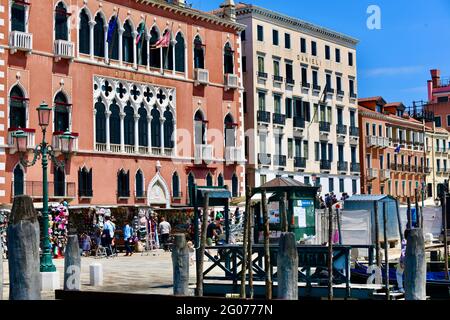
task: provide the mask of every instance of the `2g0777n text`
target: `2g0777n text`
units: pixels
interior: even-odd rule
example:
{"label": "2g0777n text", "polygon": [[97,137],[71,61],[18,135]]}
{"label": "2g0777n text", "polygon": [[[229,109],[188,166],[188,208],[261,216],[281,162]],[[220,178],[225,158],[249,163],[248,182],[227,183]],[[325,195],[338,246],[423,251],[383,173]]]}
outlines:
{"label": "2g0777n text", "polygon": [[183,306],[177,307],[176,315],[200,315],[206,318],[211,315],[215,314],[222,315],[273,315],[273,306],[269,305],[220,305],[220,308],[206,307],[197,307],[187,306],[185,303]]}

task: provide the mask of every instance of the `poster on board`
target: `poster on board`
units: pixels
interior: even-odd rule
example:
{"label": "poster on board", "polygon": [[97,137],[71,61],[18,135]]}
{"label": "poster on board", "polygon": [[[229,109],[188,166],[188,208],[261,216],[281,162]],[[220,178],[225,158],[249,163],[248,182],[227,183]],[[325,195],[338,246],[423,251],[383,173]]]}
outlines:
{"label": "poster on board", "polygon": [[279,204],[280,203],[276,201],[268,204],[269,223],[272,224],[279,224],[280,222]]}

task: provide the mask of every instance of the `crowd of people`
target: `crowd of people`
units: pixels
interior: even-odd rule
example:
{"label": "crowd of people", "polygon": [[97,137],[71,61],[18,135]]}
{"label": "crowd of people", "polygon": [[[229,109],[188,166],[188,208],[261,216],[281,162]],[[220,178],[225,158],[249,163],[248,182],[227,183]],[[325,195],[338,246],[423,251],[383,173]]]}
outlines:
{"label": "crowd of people", "polygon": [[[335,196],[334,192],[330,192],[332,193],[328,193],[325,195],[325,199],[323,196],[318,196],[319,208],[322,209],[328,208],[333,206],[339,202],[336,195]],[[349,198],[350,197],[347,193],[343,193],[340,201],[343,202]]]}

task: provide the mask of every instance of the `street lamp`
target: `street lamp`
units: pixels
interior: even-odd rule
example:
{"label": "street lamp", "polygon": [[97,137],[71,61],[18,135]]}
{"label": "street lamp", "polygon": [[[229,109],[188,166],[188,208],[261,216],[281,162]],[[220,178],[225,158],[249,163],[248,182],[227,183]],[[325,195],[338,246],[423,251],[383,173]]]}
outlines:
{"label": "street lamp", "polygon": [[64,168],[65,162],[68,156],[72,151],[74,138],[69,131],[60,136],[60,143],[61,151],[65,156],[65,161],[59,161],[55,155],[54,148],[46,142],[46,131],[49,124],[52,108],[43,102],[37,109],[38,112],[39,122],[43,135],[42,142],[34,148],[33,152],[34,156],[31,162],[24,159],[24,155],[27,151],[28,142],[27,139],[27,135],[23,130],[16,131],[13,135],[16,144],[17,150],[20,154],[20,161],[23,166],[28,167],[35,165],[38,159],[41,159],[43,176],[43,186],[42,231],[42,245],[41,243],[42,253],[40,263],[40,272],[55,272],[56,268],[52,261],[51,249],[48,228],[49,223],[48,196],[48,180],[47,176],[48,160],[50,160],[59,168]]}

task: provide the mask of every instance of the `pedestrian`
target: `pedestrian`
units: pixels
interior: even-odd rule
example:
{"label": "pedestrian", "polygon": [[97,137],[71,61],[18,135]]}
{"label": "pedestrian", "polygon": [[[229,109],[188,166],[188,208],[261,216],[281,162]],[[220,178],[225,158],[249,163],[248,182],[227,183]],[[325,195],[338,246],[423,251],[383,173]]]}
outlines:
{"label": "pedestrian", "polygon": [[132,256],[133,252],[133,233],[128,221],[125,221],[125,225],[123,229],[124,239],[125,246],[126,252],[125,256]]}
{"label": "pedestrian", "polygon": [[107,254],[108,256],[113,254],[112,253],[112,243],[114,236],[115,230],[115,226],[111,221],[111,220],[110,216],[105,216],[105,221],[102,234],[102,246],[106,248]]}
{"label": "pedestrian", "polygon": [[215,221],[210,223],[207,228],[207,246],[211,246],[213,245],[213,241],[217,239],[220,233],[221,228],[220,225],[220,218],[216,218],[216,220]]}
{"label": "pedestrian", "polygon": [[405,260],[406,252],[407,238],[409,235],[409,230],[407,229],[405,230],[404,239],[402,240],[401,247],[401,254],[399,259],[399,263],[397,265],[396,272],[396,276],[398,287],[399,292],[404,293],[403,280],[403,276],[405,268]]}
{"label": "pedestrian", "polygon": [[91,238],[85,233],[83,233],[82,236],[82,253],[85,257],[89,257],[90,256],[91,248]]}
{"label": "pedestrian", "polygon": [[171,226],[169,222],[166,221],[164,217],[161,217],[161,221],[159,225],[159,229],[161,237],[161,243],[162,241],[164,251],[168,251],[168,246],[169,238],[171,230]]}

